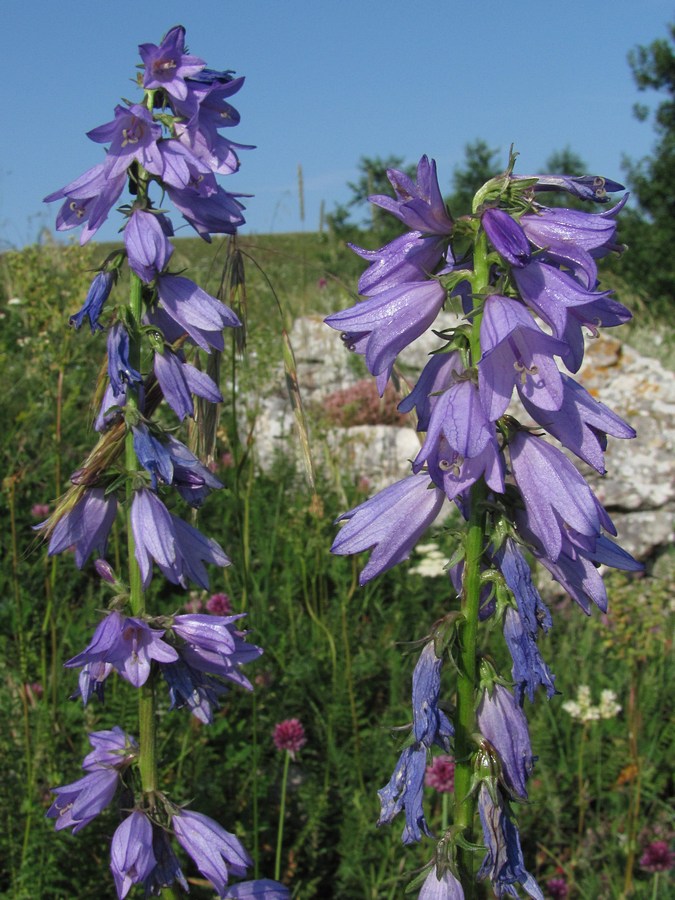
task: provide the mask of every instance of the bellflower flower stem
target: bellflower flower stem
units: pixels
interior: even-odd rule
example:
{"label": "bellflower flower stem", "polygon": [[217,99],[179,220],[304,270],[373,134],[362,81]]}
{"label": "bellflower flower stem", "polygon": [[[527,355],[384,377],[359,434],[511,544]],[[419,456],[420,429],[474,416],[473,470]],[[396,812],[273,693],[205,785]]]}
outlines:
{"label": "bellflower flower stem", "polygon": [[281,858],[283,838],[287,786],[291,752],[286,751],[284,755],[284,759],[281,790],[281,798],[277,838],[275,862],[275,870],[274,879],[278,882],[281,872]]}
{"label": "bellflower flower stem", "polygon": [[[455,722],[455,825],[463,827],[467,843],[474,843],[473,835],[476,806],[475,795],[469,793],[473,771],[472,764],[473,740],[472,736],[476,729],[475,718],[478,683],[477,660],[477,642],[480,595],[481,591],[480,568],[485,539],[485,519],[484,502],[486,494],[486,483],[481,477],[471,489],[462,596],[463,622],[460,633],[460,647],[458,662],[457,704]],[[478,296],[486,291],[488,284],[487,246],[485,236],[481,234],[476,241],[474,259],[473,294]],[[458,845],[458,866],[466,900],[474,897],[476,883],[473,872],[473,851]],[[470,337],[471,363],[475,365],[480,357],[480,316],[474,316]]]}

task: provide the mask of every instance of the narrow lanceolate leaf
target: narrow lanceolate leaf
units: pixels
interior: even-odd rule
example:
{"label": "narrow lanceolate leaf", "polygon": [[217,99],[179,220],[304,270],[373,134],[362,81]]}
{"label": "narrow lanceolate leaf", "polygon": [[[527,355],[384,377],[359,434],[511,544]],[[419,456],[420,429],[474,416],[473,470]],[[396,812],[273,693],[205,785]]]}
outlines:
{"label": "narrow lanceolate leaf", "polygon": [[297,374],[297,367],[291,343],[287,331],[282,329],[283,355],[286,384],[294,414],[300,443],[302,460],[308,483],[312,491],[316,490],[315,472],[311,452],[307,424]]}

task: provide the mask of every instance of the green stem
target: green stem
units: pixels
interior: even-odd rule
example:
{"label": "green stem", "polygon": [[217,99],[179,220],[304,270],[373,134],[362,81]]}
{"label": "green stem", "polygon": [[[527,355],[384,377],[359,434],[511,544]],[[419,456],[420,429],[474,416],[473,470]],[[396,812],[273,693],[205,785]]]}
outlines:
{"label": "green stem", "polygon": [[281,795],[281,802],[279,816],[275,863],[275,880],[279,881],[281,869],[281,857],[283,838],[285,811],[288,774],[291,755],[287,750],[285,754],[282,778]]}

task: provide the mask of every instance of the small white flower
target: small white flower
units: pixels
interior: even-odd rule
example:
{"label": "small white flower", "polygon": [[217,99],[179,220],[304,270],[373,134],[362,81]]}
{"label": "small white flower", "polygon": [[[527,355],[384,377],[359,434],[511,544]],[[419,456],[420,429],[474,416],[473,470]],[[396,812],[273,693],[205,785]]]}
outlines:
{"label": "small white flower", "polygon": [[613,690],[603,690],[601,693],[600,705],[599,710],[601,718],[608,719],[616,717],[621,710],[621,705],[616,702],[617,696]]}

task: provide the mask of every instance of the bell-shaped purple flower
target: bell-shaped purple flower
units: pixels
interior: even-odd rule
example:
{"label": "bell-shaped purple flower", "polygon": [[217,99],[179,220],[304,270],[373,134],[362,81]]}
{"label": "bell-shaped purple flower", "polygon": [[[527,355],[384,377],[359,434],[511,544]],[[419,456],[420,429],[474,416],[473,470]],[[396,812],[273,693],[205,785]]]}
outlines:
{"label": "bell-shaped purple flower", "polygon": [[417,169],[417,183],[400,170],[392,169],[387,170],[387,176],[396,194],[396,200],[386,195],[374,195],[369,198],[371,202],[383,208],[399,219],[410,229],[428,234],[449,235],[453,228],[453,221],[448,212],[438,184],[435,161],[425,155],[420,158]]}
{"label": "bell-shaped purple flower", "polygon": [[144,282],[149,283],[165,268],[173,252],[173,248],[168,240],[158,216],[147,210],[135,209],[128,220],[124,230],[124,239],[129,266]]}
{"label": "bell-shaped purple flower", "polygon": [[144,880],[145,896],[159,896],[163,888],[167,888],[175,883],[179,884],[185,893],[189,893],[188,883],[184,876],[177,858],[173,850],[168,836],[163,829],[156,827],[153,830],[152,848],[156,862],[155,866]]}
{"label": "bell-shaped purple flower", "polygon": [[151,659],[164,664],[178,660],[178,654],[175,649],[163,641],[164,631],[151,628],[139,618],[126,618],[115,611],[105,617],[96,629],[89,645],[81,653],[65,662],[65,667],[76,667],[94,663],[108,663],[124,678],[135,687],[139,687],[146,682],[150,674]]}
{"label": "bell-shaped purple flower", "polygon": [[398,406],[399,411],[407,413],[414,408],[418,417],[417,430],[423,432],[428,430],[431,413],[440,394],[448,388],[464,370],[461,355],[457,350],[450,353],[440,353],[433,355],[422,371],[415,386],[408,396],[401,401]]}
{"label": "bell-shaped purple flower", "polygon": [[153,827],[146,815],[138,810],[134,810],[117,828],[111,841],[111,862],[110,867],[114,878],[119,900],[126,897],[133,885],[145,881],[151,874],[157,863],[153,850]]}
{"label": "bell-shaped purple flower", "polygon": [[591,396],[588,391],[567,375],[562,374],[562,402],[560,408],[554,412],[548,412],[537,405],[526,396],[520,396],[526,410],[531,417],[562,444],[595,469],[601,474],[605,474],[604,454],[607,444],[607,434],[624,439],[630,439],[636,436],[635,430],[609,408]]}
{"label": "bell-shaped purple flower", "polygon": [[480,397],[488,419],[493,422],[506,412],[515,384],[521,397],[527,398],[540,409],[555,410],[562,404],[563,392],[561,376],[553,356],[567,353],[567,345],[541,331],[526,308],[518,300],[494,294],[486,299],[480,329],[482,355],[478,367]]}
{"label": "bell-shaped purple flower", "polygon": [[509,445],[512,472],[525,504],[529,527],[541,542],[548,558],[555,562],[562,552],[564,537],[581,544],[586,538],[592,549],[603,528],[614,535],[616,531],[607,513],[594,496],[586,481],[562,452],[542,439],[520,430],[514,436]]}
{"label": "bell-shaped purple flower", "polygon": [[453,728],[445,713],[438,706],[440,694],[442,661],[435,653],[434,642],[430,641],[423,649],[413,672],[412,686],[413,730],[415,741],[430,749],[435,742],[447,753],[450,749],[450,738],[454,732]]}
{"label": "bell-shaped purple flower", "polygon": [[487,208],[481,216],[481,224],[488,238],[501,257],[511,265],[517,267],[524,267],[531,259],[531,248],[523,228],[515,219],[503,210],[498,208]]}
{"label": "bell-shaped purple flower", "polygon": [[78,678],[78,689],[70,698],[75,699],[80,696],[85,707],[91,698],[92,694],[96,694],[99,700],[103,703],[105,691],[105,681],[114,670],[111,664],[103,662],[95,662],[84,665]]}
{"label": "bell-shaped purple flower", "polygon": [[564,191],[580,199],[604,203],[609,200],[608,194],[624,190],[624,186],[618,183],[600,176],[587,175],[581,176],[575,176],[552,174],[544,174],[542,175],[532,175],[512,176],[513,181],[537,179],[533,188],[535,192],[553,191]]}
{"label": "bell-shaped purple flower", "polygon": [[410,231],[396,238],[378,250],[368,250],[349,244],[350,248],[360,256],[371,263],[359,278],[358,293],[365,296],[371,296],[381,291],[405,283],[420,281],[434,273],[446,250],[446,241],[435,236],[425,236],[421,231]]}
{"label": "bell-shaped purple flower", "polygon": [[143,88],[148,89],[162,89],[173,99],[184,102],[188,96],[188,88],[186,78],[194,77],[203,70],[206,64],[204,60],[185,53],[185,30],[183,26],[175,26],[167,32],[159,46],[149,43],[139,45],[139,53],[144,65]]}
{"label": "bell-shaped purple flower", "polygon": [[380,376],[378,386],[382,395],[397,355],[428,329],[440,312],[446,297],[445,288],[436,280],[403,284],[384,290],[350,308],[327,317],[325,321],[329,326],[343,333],[343,338],[348,348],[364,355],[368,369],[373,375]]}
{"label": "bell-shaped purple flower", "polygon": [[49,544],[49,556],[60,553],[71,547],[75,547],[75,561],[78,568],[82,567],[89,556],[95,550],[104,557],[109,533],[115,518],[117,509],[117,502],[113,493],[106,496],[103,488],[92,488],[86,490],[75,506],[64,514],[57,523],[52,533]]}
{"label": "bell-shaped purple flower", "polygon": [[446,869],[439,879],[435,865],[427,876],[418,895],[418,900],[464,900],[464,893],[461,884],[449,869]]}
{"label": "bell-shaped purple flower", "polygon": [[358,579],[361,585],[407,558],[418,540],[439,514],[444,498],[443,492],[434,486],[426,474],[410,476],[389,486],[357,507],[341,515],[336,522],[347,521],[336,537],[330,551],[338,555],[347,555],[369,549],[374,551]]}
{"label": "bell-shaped purple flower", "polygon": [[155,122],[151,113],[146,107],[137,104],[127,107],[119,105],[115,107],[115,119],[88,132],[87,136],[93,141],[99,143],[110,143],[105,162],[105,176],[109,180],[124,174],[133,161],[139,162],[141,166],[157,175],[161,174],[162,162],[157,143],[162,134],[161,126]]}
{"label": "bell-shaped purple flower", "polygon": [[84,769],[90,771],[100,768],[109,768],[122,769],[131,763],[138,756],[138,745],[135,739],[124,731],[118,726],[114,726],[112,729],[89,733],[88,738],[90,743],[94,749],[85,756],[82,765]]}
{"label": "bell-shaped purple flower", "polygon": [[173,188],[167,184],[167,192],[172,202],[191,226],[195,229],[201,238],[208,242],[212,241],[210,234],[235,234],[237,230],[245,221],[242,211],[246,208],[237,200],[238,195],[227,192],[219,185],[211,196],[204,196],[190,186],[184,189]]}
{"label": "bell-shaped purple flower", "polygon": [[134,450],[139,462],[150,474],[152,487],[156,491],[158,478],[162,484],[170,484],[173,479],[173,465],[170,453],[166,445],[151,433],[145,423],[139,422],[137,426],[132,426]]}
{"label": "bell-shaped purple flower", "polygon": [[161,667],[161,672],[168,686],[171,710],[187,707],[192,715],[204,724],[211,724],[213,720],[213,711],[219,707],[219,697],[227,691],[225,685],[213,677],[192,666],[181,658],[177,662]]}
{"label": "bell-shaped purple flower", "polygon": [[223,401],[222,394],[213,380],[205,373],[185,361],[181,354],[167,348],[161,353],[157,351],[154,355],[154,372],[167,402],[181,421],[187,416],[194,417],[194,407],[193,394],[215,403]]}
{"label": "bell-shaped purple flower", "polygon": [[142,383],[142,375],[129,363],[129,354],[130,344],[128,332],[121,322],[116,322],[109,331],[107,340],[108,360],[108,370],[110,381],[114,394],[117,396],[126,394],[126,385],[134,383]]}
{"label": "bell-shaped purple flower", "polygon": [[59,231],[67,230],[84,225],[79,241],[83,246],[96,232],[106,219],[112,207],[118,199],[126,183],[126,171],[114,177],[110,176],[105,163],[101,163],[88,170],[78,178],[61,189],[44,198],[44,202],[52,202],[59,199],[65,200],[57,215],[56,226]]}
{"label": "bell-shaped purple flower", "polygon": [[210,347],[222,351],[224,347],[222,331],[227,327],[238,327],[242,324],[233,311],[200,288],[193,282],[181,276],[161,275],[157,280],[159,307],[200,347],[208,352]]}
{"label": "bell-shaped purple flower", "polygon": [[202,814],[185,809],[181,810],[172,816],[171,824],[177,840],[193,860],[200,872],[209,880],[220,897],[224,897],[230,873],[239,876],[245,875],[248,867],[252,864],[252,860],[236,836],[228,832],[213,820]]}
{"label": "bell-shaped purple flower", "polygon": [[55,819],[55,830],[73,827],[73,833],[77,833],[96,817],[113,800],[119,781],[119,772],[114,768],[105,768],[101,767],[91,771],[73,783],[56,788],[51,789],[56,798],[45,815],[49,818]]}
{"label": "bell-shaped purple flower", "polygon": [[526,782],[532,770],[534,759],[531,748],[527,719],[512,693],[503,685],[495,683],[491,691],[484,689],[476,714],[477,726],[482,736],[487,739],[497,752],[502,766],[502,776],[506,785],[513,795],[522,800],[527,799]]}
{"label": "bell-shaped purple flower", "polygon": [[595,260],[612,251],[622,252],[623,246],[615,242],[617,224],[616,217],[627,201],[628,195],[623,198],[615,207],[597,214],[571,209],[549,208],[537,206],[534,211],[521,217],[520,224],[528,240],[537,247],[542,249],[546,260],[569,268],[574,276],[588,289],[594,289],[597,279],[597,268]]}
{"label": "bell-shaped purple flower", "polygon": [[516,885],[520,885],[527,895],[534,900],[545,900],[544,896],[532,875],[525,868],[518,830],[507,810],[500,796],[496,804],[486,786],[482,785],[479,792],[478,805],[484,840],[487,852],[477,876],[479,880],[488,877],[497,896],[518,896]]}
{"label": "bell-shaped purple flower", "polygon": [[82,326],[84,319],[88,318],[92,335],[98,330],[102,330],[99,319],[103,306],[110,294],[115,281],[114,272],[100,271],[95,276],[91,283],[84,303],[79,312],[70,317],[70,323],[78,330]]}
{"label": "bell-shaped purple flower", "polygon": [[405,814],[405,824],[402,836],[402,843],[408,844],[420,841],[423,832],[430,837],[431,833],[425,818],[422,802],[427,751],[423,745],[413,744],[403,750],[390,780],[386,786],[378,791],[381,805],[381,810],[377,825],[389,824],[403,809]]}
{"label": "bell-shaped purple flower", "polygon": [[432,479],[436,485],[442,485],[448,499],[452,500],[483,476],[490,487],[501,494],[504,490],[503,463],[497,442],[494,424],[488,421],[481,404],[478,388],[471,381],[464,380],[457,382],[438,398],[431,413],[425,441],[413,463],[413,470],[417,472],[426,464]]}

